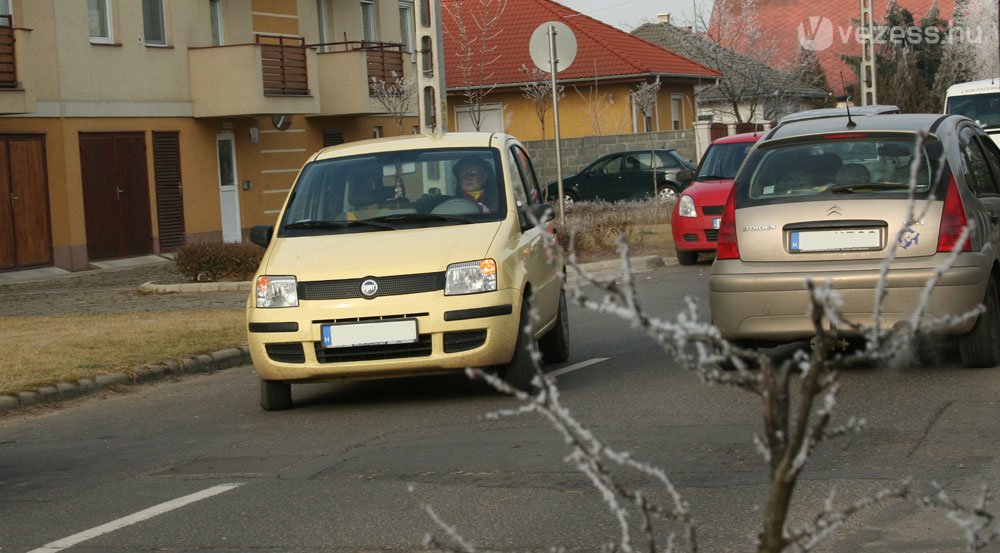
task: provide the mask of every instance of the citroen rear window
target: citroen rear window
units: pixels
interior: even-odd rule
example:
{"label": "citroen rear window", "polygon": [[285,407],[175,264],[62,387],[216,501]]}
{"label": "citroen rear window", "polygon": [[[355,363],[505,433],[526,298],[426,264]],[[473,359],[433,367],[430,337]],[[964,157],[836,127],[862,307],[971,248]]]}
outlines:
{"label": "citroen rear window", "polygon": [[917,156],[914,135],[871,135],[863,133],[844,133],[810,137],[804,140],[784,140],[762,144],[748,159],[737,179],[737,207],[839,198],[907,198],[913,164],[916,159],[915,196],[923,199],[936,189],[934,178],[939,177],[943,151],[940,142],[932,138],[924,141]]}

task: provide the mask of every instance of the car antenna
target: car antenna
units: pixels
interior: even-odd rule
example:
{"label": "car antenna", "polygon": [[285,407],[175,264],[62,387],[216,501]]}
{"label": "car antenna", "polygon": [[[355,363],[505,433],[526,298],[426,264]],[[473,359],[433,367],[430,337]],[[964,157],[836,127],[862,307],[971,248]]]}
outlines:
{"label": "car antenna", "polygon": [[[845,102],[845,107],[847,114],[848,121],[847,126],[849,128],[854,128],[857,124],[853,120],[850,113],[850,102],[853,96],[847,95]],[[847,90],[846,88],[846,84],[844,80],[843,72],[841,70],[840,75],[842,83],[842,87],[846,94]]]}

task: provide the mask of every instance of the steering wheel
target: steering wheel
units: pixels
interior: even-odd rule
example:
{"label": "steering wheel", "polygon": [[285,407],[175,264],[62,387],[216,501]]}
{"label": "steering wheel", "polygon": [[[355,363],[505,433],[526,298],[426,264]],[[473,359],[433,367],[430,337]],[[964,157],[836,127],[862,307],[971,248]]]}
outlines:
{"label": "steering wheel", "polygon": [[442,202],[433,208],[430,213],[434,214],[451,215],[464,215],[479,214],[482,212],[478,204],[470,199],[462,197],[453,197]]}

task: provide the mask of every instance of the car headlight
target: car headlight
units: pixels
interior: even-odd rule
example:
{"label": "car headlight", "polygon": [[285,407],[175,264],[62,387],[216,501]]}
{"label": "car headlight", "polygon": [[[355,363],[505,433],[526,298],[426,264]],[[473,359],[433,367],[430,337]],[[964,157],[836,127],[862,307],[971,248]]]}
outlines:
{"label": "car headlight", "polygon": [[497,291],[497,263],[492,259],[484,259],[482,260],[452,264],[448,266],[446,273],[445,295],[455,295],[470,294],[493,291]]}
{"label": "car headlight", "polygon": [[297,307],[299,304],[297,294],[297,282],[295,276],[276,276],[262,275],[257,278],[255,292],[257,308]]}
{"label": "car headlight", "polygon": [[687,195],[682,195],[678,204],[678,215],[684,217],[698,217],[693,198]]}

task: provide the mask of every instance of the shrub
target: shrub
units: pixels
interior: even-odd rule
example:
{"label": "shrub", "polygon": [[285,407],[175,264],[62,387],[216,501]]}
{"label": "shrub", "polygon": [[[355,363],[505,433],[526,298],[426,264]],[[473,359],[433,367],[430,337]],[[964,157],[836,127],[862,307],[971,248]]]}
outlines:
{"label": "shrub", "polygon": [[620,236],[624,236],[632,250],[641,250],[644,234],[638,227],[644,225],[658,225],[669,223],[674,202],[654,199],[638,201],[624,201],[613,203],[600,201],[594,202],[576,202],[565,211],[566,225],[558,235],[560,245],[567,249],[572,235],[574,250],[579,256],[587,257],[598,254],[614,254],[617,250],[617,243]]}
{"label": "shrub", "polygon": [[178,272],[192,281],[237,281],[250,280],[260,263],[264,251],[259,247],[249,243],[241,243],[189,242],[175,251],[175,261]]}

